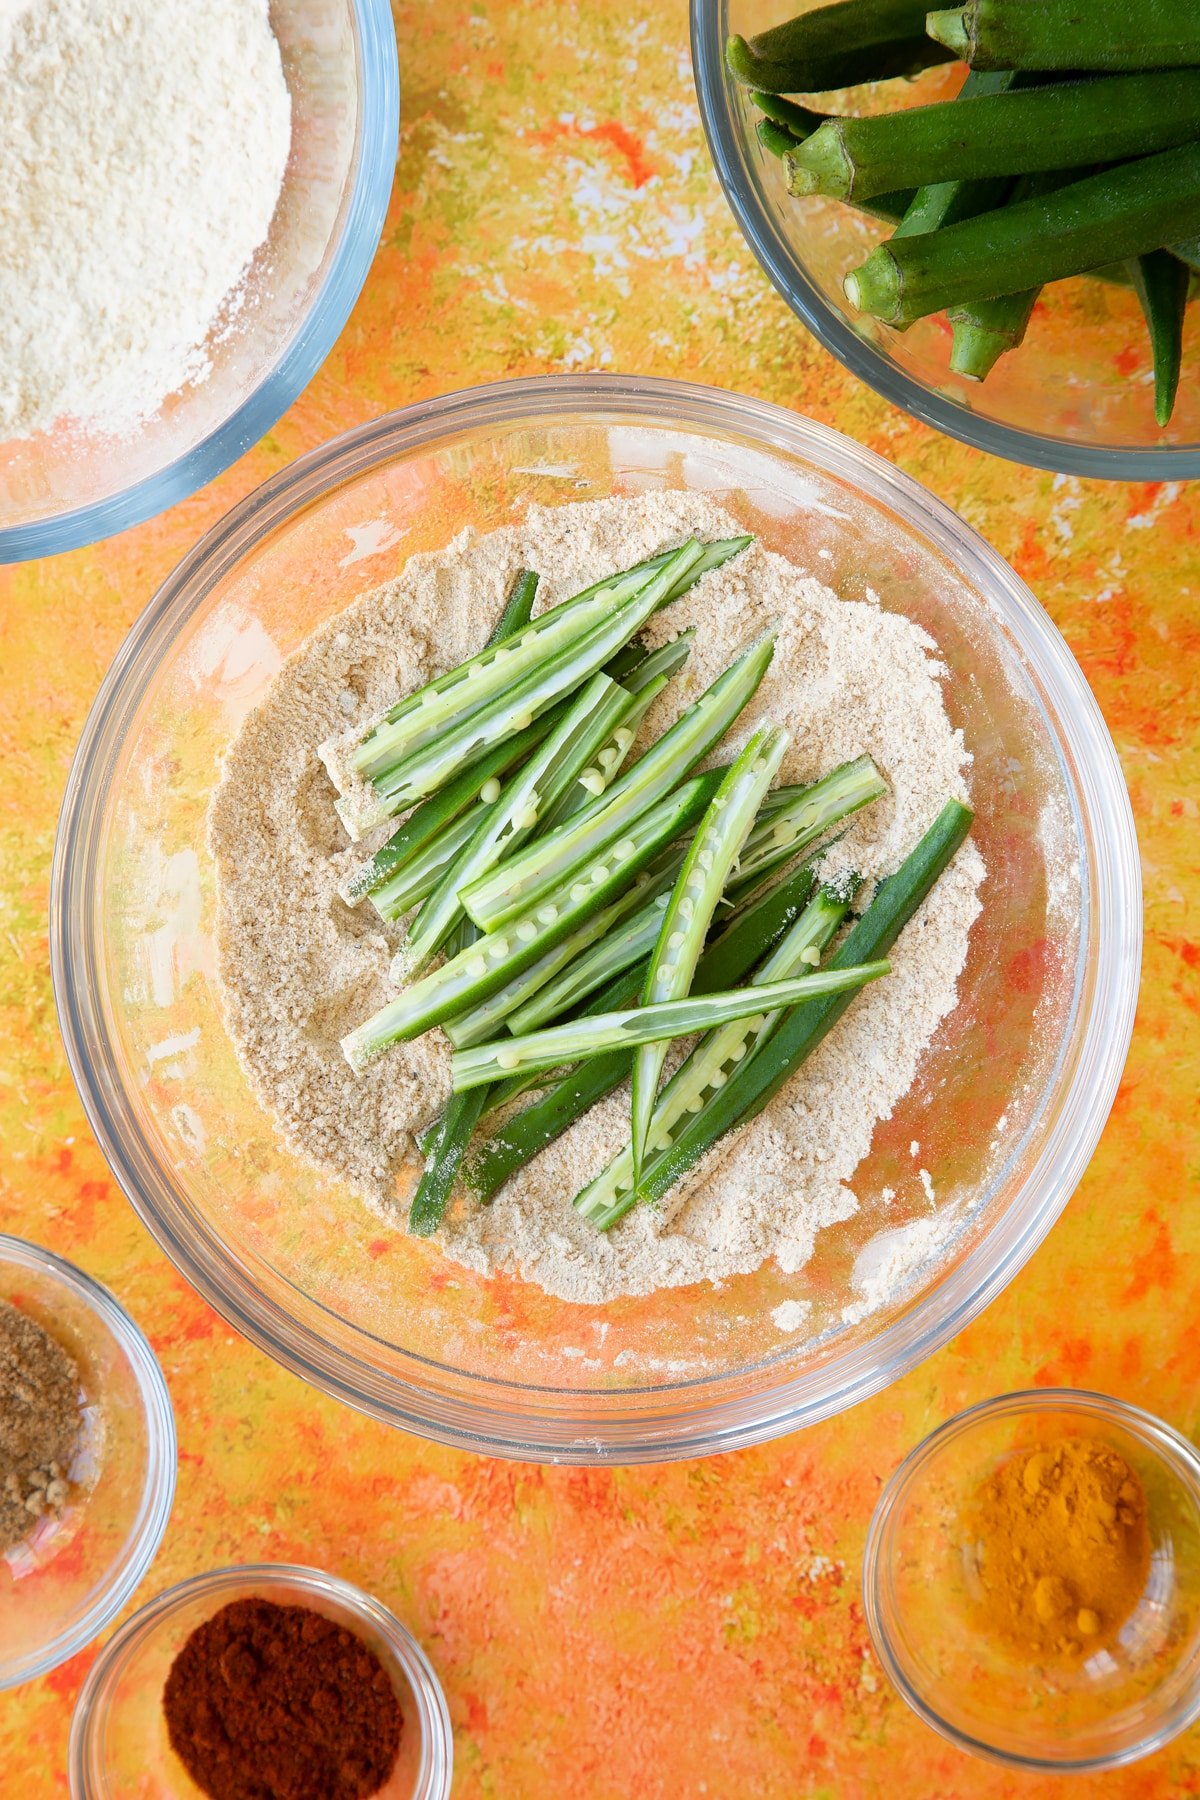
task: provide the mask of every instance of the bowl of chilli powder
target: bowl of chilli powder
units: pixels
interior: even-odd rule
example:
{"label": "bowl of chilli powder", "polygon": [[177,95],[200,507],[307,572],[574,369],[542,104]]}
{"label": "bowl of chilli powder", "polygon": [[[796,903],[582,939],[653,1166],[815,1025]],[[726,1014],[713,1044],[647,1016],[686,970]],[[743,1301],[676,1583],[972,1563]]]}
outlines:
{"label": "bowl of chilli powder", "polygon": [[1017,1767],[1066,1771],[1111,1768],[1155,1751],[1200,1716],[1200,1458],[1189,1441],[1147,1413],[1099,1394],[1046,1389],[999,1397],[958,1415],[921,1442],[886,1484],[871,1523],[864,1561],[864,1594],[869,1627],[879,1659],[907,1702],[933,1727],[961,1747]]}
{"label": "bowl of chilli powder", "polygon": [[452,1744],[447,1706],[432,1665],[404,1626],[376,1599],[336,1577],[312,1569],[267,1564],[226,1568],[193,1578],[161,1594],[136,1613],[104,1648],[81,1691],[72,1722],[69,1756],[71,1791],[76,1800],[195,1800],[398,1800],[443,1800],[450,1792]]}
{"label": "bowl of chilli powder", "polygon": [[165,1382],[146,1339],[110,1293],[73,1266],[34,1244],[0,1234],[0,1689],[43,1675],[87,1645],[128,1601],[157,1550],[173,1499],[176,1462],[173,1416]]}

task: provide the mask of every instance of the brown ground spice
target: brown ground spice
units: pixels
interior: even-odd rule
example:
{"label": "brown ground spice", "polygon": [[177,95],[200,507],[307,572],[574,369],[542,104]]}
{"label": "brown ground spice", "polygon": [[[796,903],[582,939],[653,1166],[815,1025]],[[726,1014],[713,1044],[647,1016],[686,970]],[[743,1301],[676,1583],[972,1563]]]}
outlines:
{"label": "brown ground spice", "polygon": [[37,1321],[8,1302],[0,1299],[0,1555],[22,1541],[44,1514],[61,1512],[70,1495],[67,1473],[81,1430],[78,1371],[69,1355]]}
{"label": "brown ground spice", "polygon": [[165,1685],[163,1703],[171,1745],[209,1800],[365,1800],[386,1783],[398,1755],[403,1716],[390,1678],[376,1654],[350,1631],[309,1608],[255,1599],[232,1601],[192,1632],[175,1659]]}
{"label": "brown ground spice", "polygon": [[1093,1438],[1070,1438],[1010,1458],[986,1480],[964,1522],[974,1544],[980,1584],[976,1605],[982,1628],[1031,1662],[1073,1662],[1111,1642],[1134,1610],[1144,1590],[1151,1558],[1145,1495],[1139,1478],[1112,1444]]}

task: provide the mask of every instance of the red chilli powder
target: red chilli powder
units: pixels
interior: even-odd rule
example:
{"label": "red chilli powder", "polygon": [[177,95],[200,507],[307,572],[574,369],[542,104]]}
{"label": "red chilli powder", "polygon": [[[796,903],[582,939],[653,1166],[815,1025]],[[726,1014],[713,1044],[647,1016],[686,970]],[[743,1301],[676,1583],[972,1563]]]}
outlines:
{"label": "red chilli powder", "polygon": [[231,1602],[192,1632],[173,1662],[164,1689],[163,1704],[171,1745],[197,1786],[212,1800],[366,1800],[385,1784],[397,1759],[403,1717],[390,1677],[375,1653],[349,1630],[307,1607],[247,1599]]}

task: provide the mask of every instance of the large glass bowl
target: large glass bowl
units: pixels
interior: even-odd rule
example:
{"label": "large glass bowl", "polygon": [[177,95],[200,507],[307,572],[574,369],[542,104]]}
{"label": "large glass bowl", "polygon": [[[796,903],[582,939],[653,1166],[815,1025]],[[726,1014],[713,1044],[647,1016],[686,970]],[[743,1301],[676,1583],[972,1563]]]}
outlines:
{"label": "large glass bowl", "polygon": [[303,1606],[332,1619],[366,1643],[384,1665],[404,1715],[399,1754],[391,1775],[377,1794],[379,1800],[447,1800],[451,1788],[453,1745],[448,1707],[439,1680],[422,1649],[400,1621],[374,1597],[327,1572],[281,1563],[227,1567],[195,1576],[163,1592],[137,1611],[104,1646],[79,1694],[72,1719],[68,1758],[71,1800],[197,1800],[201,1793],[170,1746],[162,1705],[163,1691],[172,1663],[191,1633],[225,1606],[239,1600],[262,1599],[278,1605]]}
{"label": "large glass bowl", "polygon": [[[1119,764],[1092,695],[1057,631],[1012,571],[948,509],[882,461],[828,429],[734,394],[659,380],[582,376],[510,382],[424,403],[348,434],[293,466],[234,509],[167,581],[119,651],[83,732],[59,824],[50,927],[56,995],[71,1065],[99,1141],[127,1195],[181,1270],[237,1327],[309,1380],[378,1416],[445,1441],[527,1459],[628,1462],[698,1454],[757,1441],[834,1412],[879,1388],[943,1342],[1003,1287],[1052,1224],[1085,1168],[1114,1094],[1131,1030],[1141,941],[1136,842]],[[387,1228],[337,1182],[289,1154],[251,1092],[225,1032],[214,974],[214,892],[204,822],[221,755],[285,656],[359,592],[392,576],[411,553],[519,517],[524,507],[666,488],[711,492],[766,542],[851,597],[872,594],[933,632],[949,670],[945,702],[972,753],[977,840],[991,871],[957,1007],[926,1056],[919,1079],[854,1176],[861,1212],[822,1237],[802,1277],[766,1265],[755,1274],[597,1307],[564,1304],[513,1278],[486,1280],[442,1258],[437,1246]],[[910,1143],[939,1196],[941,1237],[930,1246],[929,1206]],[[885,1303],[869,1311],[883,1269],[891,1271]]]}
{"label": "large glass bowl", "polygon": [[[716,171],[740,228],[773,284],[820,343],[857,376],[911,415],[967,443],[1022,463],[1077,475],[1133,480],[1188,478],[1200,474],[1200,301],[1190,309],[1178,403],[1168,429],[1155,426],[1148,337],[1133,291],[1087,278],[1056,284],[1042,295],[1023,347],[1003,358],[984,384],[958,377],[949,369],[949,329],[942,317],[928,318],[902,333],[853,310],[843,294],[842,277],[888,235],[889,228],[832,199],[795,200],[788,195],[780,162],[759,144],[754,129],[758,113],[747,93],[726,71],[723,51],[730,32],[749,37],[824,0],[691,0],[692,57],[702,120]],[[952,93],[952,72],[943,66],[909,85],[893,82],[855,96],[863,110],[882,110]]]}
{"label": "large glass bowl", "polygon": [[[1111,1397],[1066,1388],[1003,1395],[965,1411],[941,1426],[912,1451],[885,1486],[873,1516],[864,1557],[863,1586],[868,1625],[877,1653],[905,1700],[925,1721],[958,1746],[1020,1769],[1082,1772],[1111,1768],[1156,1752],[1200,1717],[1200,1457],[1191,1443],[1151,1415]],[[1144,1589],[1114,1641],[1067,1667],[1014,1656],[981,1630],[976,1605],[978,1552],[963,1524],[985,1480],[1009,1460],[1072,1438],[1097,1439],[1114,1449],[1138,1478],[1145,1494],[1150,1557]]]}
{"label": "large glass bowl", "polygon": [[60,1517],[44,1515],[28,1537],[0,1556],[0,1690],[42,1676],[86,1647],[129,1601],[156,1554],[170,1515],[176,1479],[176,1436],[170,1398],[162,1372],[141,1331],[107,1290],[69,1263],[34,1244],[0,1234],[0,1297],[40,1323],[71,1355],[79,1374],[82,1426],[71,1469],[72,1493]]}
{"label": "large glass bowl", "polygon": [[270,11],[292,100],[292,147],[271,231],[246,278],[244,298],[233,321],[213,333],[206,348],[211,367],[206,379],[173,395],[136,432],[117,438],[65,429],[0,443],[0,563],[59,553],[116,533],[157,514],[215,478],[275,424],[323,363],[351,312],[377,249],[392,186],[399,122],[399,86],[395,35],[388,0],[272,0]]}

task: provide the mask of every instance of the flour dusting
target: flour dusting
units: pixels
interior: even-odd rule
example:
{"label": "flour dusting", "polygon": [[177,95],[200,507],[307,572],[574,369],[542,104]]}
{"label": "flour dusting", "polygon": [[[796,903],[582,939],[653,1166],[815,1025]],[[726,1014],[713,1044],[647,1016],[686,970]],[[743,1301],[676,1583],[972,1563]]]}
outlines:
{"label": "flour dusting", "polygon": [[151,415],[168,395],[207,372],[205,341],[269,229],[283,181],[291,141],[291,101],[264,0],[11,0],[0,0],[0,437],[26,435],[69,419],[116,433]]}
{"label": "flour dusting", "polygon": [[[449,1046],[439,1031],[395,1048],[358,1076],[345,1063],[338,1040],[394,995],[387,969],[401,935],[365,902],[351,910],[337,886],[388,830],[351,847],[333,810],[334,793],[316,747],[339,733],[355,735],[394,699],[474,653],[486,636],[520,567],[541,572],[540,607],[558,602],[597,578],[684,541],[731,535],[737,523],[702,494],[666,493],[529,510],[524,522],[481,536],[466,532],[442,552],[413,557],[395,581],[366,593],[314,635],[282,669],[230,748],[209,821],[219,889],[219,959],[229,1027],[251,1082],[293,1148],[340,1176],[386,1220],[402,1229],[413,1168],[412,1133],[437,1113],[449,1090]],[[894,974],[864,991],[798,1075],[753,1124],[719,1144],[661,1209],[640,1208],[603,1236],[574,1213],[570,1198],[628,1140],[628,1088],[619,1089],[507,1184],[489,1208],[458,1198],[435,1242],[444,1253],[478,1271],[514,1271],[565,1300],[590,1303],[753,1270],[772,1256],[785,1274],[804,1268],[818,1233],[857,1211],[852,1179],[875,1129],[913,1084],[922,1052],[954,1004],[985,867],[969,840],[894,948]],[[951,796],[966,799],[969,756],[944,711],[936,644],[914,623],[864,602],[850,602],[756,543],[650,622],[642,637],[656,645],[695,625],[693,655],[649,714],[643,740],[659,735],[740,650],[770,624],[779,632],[774,660],[759,691],[717,753],[724,762],[767,717],[793,734],[778,781],[812,780],[861,753],[873,755],[892,791],[858,816],[823,860],[823,876],[854,868],[869,884],[894,870]]]}

